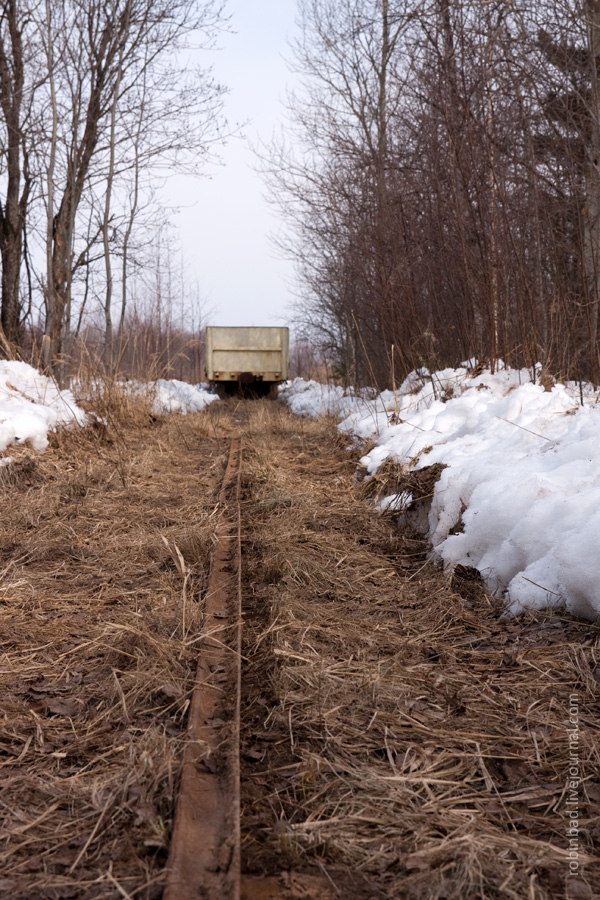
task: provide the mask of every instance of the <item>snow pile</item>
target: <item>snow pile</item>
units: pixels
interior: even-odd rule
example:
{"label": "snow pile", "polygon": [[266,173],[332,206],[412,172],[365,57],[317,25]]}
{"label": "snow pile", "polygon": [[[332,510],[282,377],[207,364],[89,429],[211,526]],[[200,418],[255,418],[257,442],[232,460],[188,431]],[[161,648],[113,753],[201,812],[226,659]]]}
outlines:
{"label": "snow pile", "polygon": [[[86,414],[77,404],[71,390],[60,390],[54,381],[43,375],[26,363],[0,360],[0,452],[12,445],[29,442],[36,451],[43,452],[48,444],[48,431],[73,424],[84,425],[88,420]],[[196,386],[176,380],[159,380],[151,383],[127,382],[123,387],[135,395],[148,397],[151,403],[152,411],[156,414],[198,412],[218,398],[203,385]],[[0,466],[11,462],[11,458],[5,457],[0,460]]]}
{"label": "snow pile", "polygon": [[349,415],[354,411],[366,411],[369,398],[376,397],[376,392],[371,389],[366,389],[356,392],[351,388],[345,389],[338,385],[322,384],[312,380],[305,381],[301,378],[296,378],[281,385],[279,389],[279,398],[288,404],[293,412],[299,415],[306,415],[311,417],[328,416],[343,418]]}
{"label": "snow pile", "polygon": [[379,394],[373,388],[354,389],[297,378],[282,385],[279,390],[279,398],[286,402],[294,413],[313,417],[331,415],[341,419],[340,430],[352,433],[359,439],[375,439],[393,418],[402,411],[417,409],[452,391],[468,373],[466,366],[458,369],[447,369],[430,375],[425,369],[411,373],[397,391],[384,391]]}
{"label": "snow pile", "polygon": [[128,389],[146,397],[150,400],[152,412],[156,415],[175,413],[185,414],[201,411],[210,404],[218,399],[217,395],[209,391],[206,385],[194,385],[178,380],[160,379],[149,383],[133,382],[127,382]]}
{"label": "snow pile", "polygon": [[[86,415],[82,409],[78,407],[71,391],[59,389],[54,381],[44,376],[24,362],[0,360],[0,451],[4,451],[9,445],[22,444],[29,441],[34,449],[39,452],[44,451],[48,444],[48,432],[62,426],[73,424],[83,425],[86,421]],[[10,461],[5,458],[1,463],[5,464]]]}
{"label": "snow pile", "polygon": [[[429,531],[435,556],[450,568],[460,564],[479,569],[491,590],[506,592],[508,609],[515,614],[524,609],[566,605],[573,614],[592,619],[600,617],[600,455],[596,451],[600,443],[600,411],[593,388],[557,384],[549,391],[531,381],[527,370],[503,370],[493,375],[487,370],[475,378],[463,367],[430,374],[424,370],[411,375],[399,391],[380,395],[369,410],[355,409],[338,427],[347,433],[375,440],[377,445],[360,461],[372,476],[389,456],[416,470],[439,462],[446,466],[436,486],[429,516]],[[394,510],[406,509],[410,496],[386,497],[380,506]],[[587,405],[579,404],[581,392]]]}

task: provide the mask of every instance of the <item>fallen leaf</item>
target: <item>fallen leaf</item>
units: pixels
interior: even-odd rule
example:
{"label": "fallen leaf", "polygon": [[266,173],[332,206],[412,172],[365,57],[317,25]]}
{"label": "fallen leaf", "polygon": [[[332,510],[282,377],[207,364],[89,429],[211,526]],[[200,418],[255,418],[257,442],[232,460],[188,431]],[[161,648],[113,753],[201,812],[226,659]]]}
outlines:
{"label": "fallen leaf", "polygon": [[81,707],[81,701],[73,698],[52,698],[47,701],[48,710],[55,715],[62,715],[70,717],[75,716]]}

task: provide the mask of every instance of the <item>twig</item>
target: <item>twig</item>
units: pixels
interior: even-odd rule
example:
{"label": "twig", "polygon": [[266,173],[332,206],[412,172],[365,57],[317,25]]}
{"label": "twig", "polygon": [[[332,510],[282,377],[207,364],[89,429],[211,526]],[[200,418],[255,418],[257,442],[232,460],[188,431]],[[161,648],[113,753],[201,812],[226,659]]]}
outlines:
{"label": "twig", "polygon": [[533,435],[541,438],[551,443],[555,443],[555,441],[543,435],[533,431],[509,420],[505,418],[500,416],[496,416],[496,418],[514,426],[515,427],[525,431]]}
{"label": "twig", "polygon": [[106,802],[104,807],[93,829],[84,846],[78,855],[76,859],[68,871],[71,875],[77,867],[82,858],[84,857],[89,847],[93,841],[97,833],[107,811],[112,798],[110,796]]}

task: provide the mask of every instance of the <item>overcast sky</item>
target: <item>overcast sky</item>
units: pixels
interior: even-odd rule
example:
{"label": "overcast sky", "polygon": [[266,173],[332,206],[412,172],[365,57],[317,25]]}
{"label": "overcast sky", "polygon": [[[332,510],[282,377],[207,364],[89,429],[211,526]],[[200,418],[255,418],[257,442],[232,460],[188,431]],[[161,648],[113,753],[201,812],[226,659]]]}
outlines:
{"label": "overcast sky", "polygon": [[285,115],[281,101],[293,79],[283,57],[289,58],[287,40],[295,34],[296,0],[227,0],[231,32],[220,36],[218,51],[210,55],[216,79],[227,86],[230,92],[226,99],[226,114],[230,124],[247,121],[244,132],[249,140],[231,139],[221,153],[224,165],[211,169],[211,179],[174,178],[168,185],[169,200],[181,207],[176,219],[190,280],[197,280],[207,308],[211,311],[210,324],[235,325],[286,325],[289,317],[290,288],[294,275],[293,265],[280,257],[268,236],[282,226],[264,198],[265,188],[260,176],[253,169],[255,160],[249,145],[268,140]]}

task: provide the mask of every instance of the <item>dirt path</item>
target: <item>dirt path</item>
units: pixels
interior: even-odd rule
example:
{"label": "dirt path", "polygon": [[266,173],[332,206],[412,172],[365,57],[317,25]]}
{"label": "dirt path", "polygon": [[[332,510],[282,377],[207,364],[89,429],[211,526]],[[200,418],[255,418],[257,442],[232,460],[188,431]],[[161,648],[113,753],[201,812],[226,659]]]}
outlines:
{"label": "dirt path", "polygon": [[[369,511],[365,488],[355,481],[356,456],[330,425],[297,419],[276,403],[216,403],[207,413],[160,422],[115,423],[108,431],[61,435],[42,458],[21,449],[15,467],[1,470],[0,565],[0,898],[159,898],[161,894],[213,532],[215,500],[223,470],[228,436],[243,431],[244,677],[242,764],[243,868],[252,878],[246,897],[440,898],[590,898],[600,894],[600,873],[592,857],[600,836],[596,681],[599,628],[553,615],[533,615],[516,621],[499,621],[499,608],[475,582],[453,584],[426,562],[423,542]],[[577,876],[568,880],[567,802],[577,796],[579,817]],[[569,709],[576,697],[578,790],[569,794]]]}

